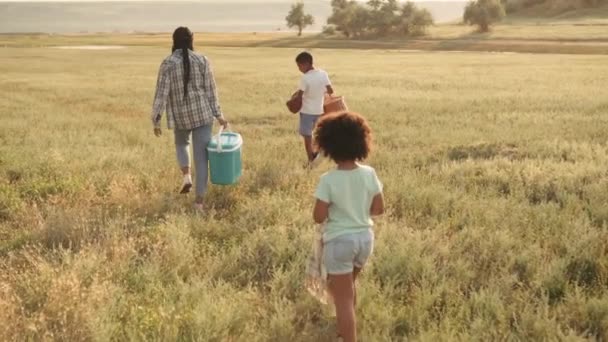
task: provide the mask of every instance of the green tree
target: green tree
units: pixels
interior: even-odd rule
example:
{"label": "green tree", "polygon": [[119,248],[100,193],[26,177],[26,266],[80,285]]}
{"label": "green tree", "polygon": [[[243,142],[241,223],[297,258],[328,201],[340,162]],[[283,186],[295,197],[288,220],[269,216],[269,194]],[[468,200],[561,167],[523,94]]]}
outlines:
{"label": "green tree", "polygon": [[363,5],[357,4],[352,7],[352,17],[351,15],[352,20],[349,24],[349,29],[355,37],[361,37],[367,32],[370,25],[370,13]]}
{"label": "green tree", "polygon": [[332,15],[328,18],[327,23],[331,25],[335,26],[336,31],[343,33],[347,38],[351,37],[357,29],[354,28],[354,24],[355,15],[358,10],[359,4],[354,1],[340,0],[332,0],[331,4],[332,6]]}
{"label": "green tree", "polygon": [[471,25],[477,25],[480,32],[488,32],[491,25],[501,20],[505,15],[505,10],[502,3],[498,0],[475,0],[470,2],[466,7],[463,17],[464,22]]}
{"label": "green tree", "polygon": [[286,17],[287,26],[290,28],[296,27],[298,30],[298,36],[301,36],[303,29],[314,24],[314,17],[311,15],[304,12],[304,2],[295,2],[292,6],[290,11]]}
{"label": "green tree", "polygon": [[428,27],[434,24],[434,20],[432,14],[426,9],[417,9],[412,15],[410,19],[410,34],[418,36],[420,35],[424,35],[426,31],[427,27]]}
{"label": "green tree", "polygon": [[344,9],[348,6],[350,1],[348,0],[331,0],[331,5],[332,9],[336,10],[337,9]]}
{"label": "green tree", "polygon": [[417,8],[415,4],[409,1],[407,3],[403,4],[399,10],[398,20],[396,26],[397,32],[404,35],[420,35],[424,34],[428,26],[433,25],[434,21],[432,15],[428,10]]}
{"label": "green tree", "polygon": [[332,0],[331,2],[332,10],[332,14],[328,17],[327,22],[328,26],[334,26],[335,30],[343,33],[347,38],[350,37],[350,32],[345,31],[345,24],[348,20],[346,17],[346,8],[348,5],[348,1],[344,0]]}
{"label": "green tree", "polygon": [[423,34],[428,26],[433,24],[433,19],[431,13],[427,10],[418,8],[411,2],[401,5],[398,0],[370,0],[365,4],[351,0],[332,0],[332,14],[328,19],[328,24],[332,26],[347,37],[359,37],[372,35],[378,37],[383,37],[393,35],[414,35]]}
{"label": "green tree", "polygon": [[366,3],[374,10],[377,10],[382,6],[383,2],[383,0],[370,0]]}
{"label": "green tree", "polygon": [[398,0],[370,0],[367,5],[371,8],[369,15],[369,29],[378,36],[386,36],[394,32],[399,20],[397,13],[399,9]]}

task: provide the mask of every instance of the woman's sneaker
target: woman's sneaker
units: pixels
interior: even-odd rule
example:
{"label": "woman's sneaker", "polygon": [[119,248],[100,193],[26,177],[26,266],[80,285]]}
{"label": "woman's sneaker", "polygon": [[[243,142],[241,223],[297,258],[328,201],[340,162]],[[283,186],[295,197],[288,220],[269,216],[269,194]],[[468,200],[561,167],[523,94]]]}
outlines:
{"label": "woman's sneaker", "polygon": [[197,203],[195,202],[193,206],[195,212],[201,214],[205,212],[205,208],[204,203]]}

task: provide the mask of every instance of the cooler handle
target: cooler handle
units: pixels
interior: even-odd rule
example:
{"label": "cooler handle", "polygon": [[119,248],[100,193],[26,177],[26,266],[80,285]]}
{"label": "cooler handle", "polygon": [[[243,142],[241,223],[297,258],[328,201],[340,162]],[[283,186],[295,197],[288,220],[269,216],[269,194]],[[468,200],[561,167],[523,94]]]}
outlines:
{"label": "cooler handle", "polygon": [[222,149],[221,136],[223,132],[224,128],[223,126],[220,126],[218,133],[216,136],[217,144],[217,149],[218,153],[222,153],[223,152]]}

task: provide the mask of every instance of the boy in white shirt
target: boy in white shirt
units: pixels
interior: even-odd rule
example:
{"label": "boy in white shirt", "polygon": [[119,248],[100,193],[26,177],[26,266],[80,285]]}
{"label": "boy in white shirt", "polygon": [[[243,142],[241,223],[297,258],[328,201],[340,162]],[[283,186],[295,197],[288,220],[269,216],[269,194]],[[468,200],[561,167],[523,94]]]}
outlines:
{"label": "boy in white shirt", "polygon": [[300,113],[300,118],[299,133],[304,137],[304,143],[310,167],[316,166],[321,159],[321,154],[313,149],[312,140],[312,134],[316,123],[319,118],[324,112],[323,108],[325,93],[332,95],[334,92],[328,75],[325,71],[314,68],[313,57],[309,52],[302,52],[296,58],[297,65],[300,71],[304,74],[300,82],[299,89],[294,96],[301,100],[302,106]]}

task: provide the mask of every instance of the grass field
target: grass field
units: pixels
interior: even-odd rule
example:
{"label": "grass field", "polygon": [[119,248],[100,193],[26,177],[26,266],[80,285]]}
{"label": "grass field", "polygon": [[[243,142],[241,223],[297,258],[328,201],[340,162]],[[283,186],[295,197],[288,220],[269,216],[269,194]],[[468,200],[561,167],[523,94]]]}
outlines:
{"label": "grass field", "polygon": [[[213,61],[225,113],[244,138],[244,177],[238,187],[211,187],[207,203],[214,208],[203,217],[193,214],[190,199],[176,195],[179,179],[170,131],[155,139],[148,117],[158,68],[170,47],[131,46],[124,50],[98,51],[0,47],[0,327],[0,340],[115,341],[195,340],[204,341],[332,341],[334,325],[331,315],[303,290],[303,274],[312,236],[311,198],[318,176],[332,166],[328,161],[311,174],[302,168],[304,158],[294,116],[286,113],[283,103],[300,77],[292,61],[297,49],[215,47],[202,49]],[[314,49],[319,65],[329,71],[338,93],[345,95],[351,108],[369,117],[377,145],[370,161],[384,182],[388,212],[376,226],[377,244],[373,260],[360,282],[359,325],[361,341],[553,341],[608,340],[608,100],[606,96],[607,55],[576,55],[421,52]]]}

